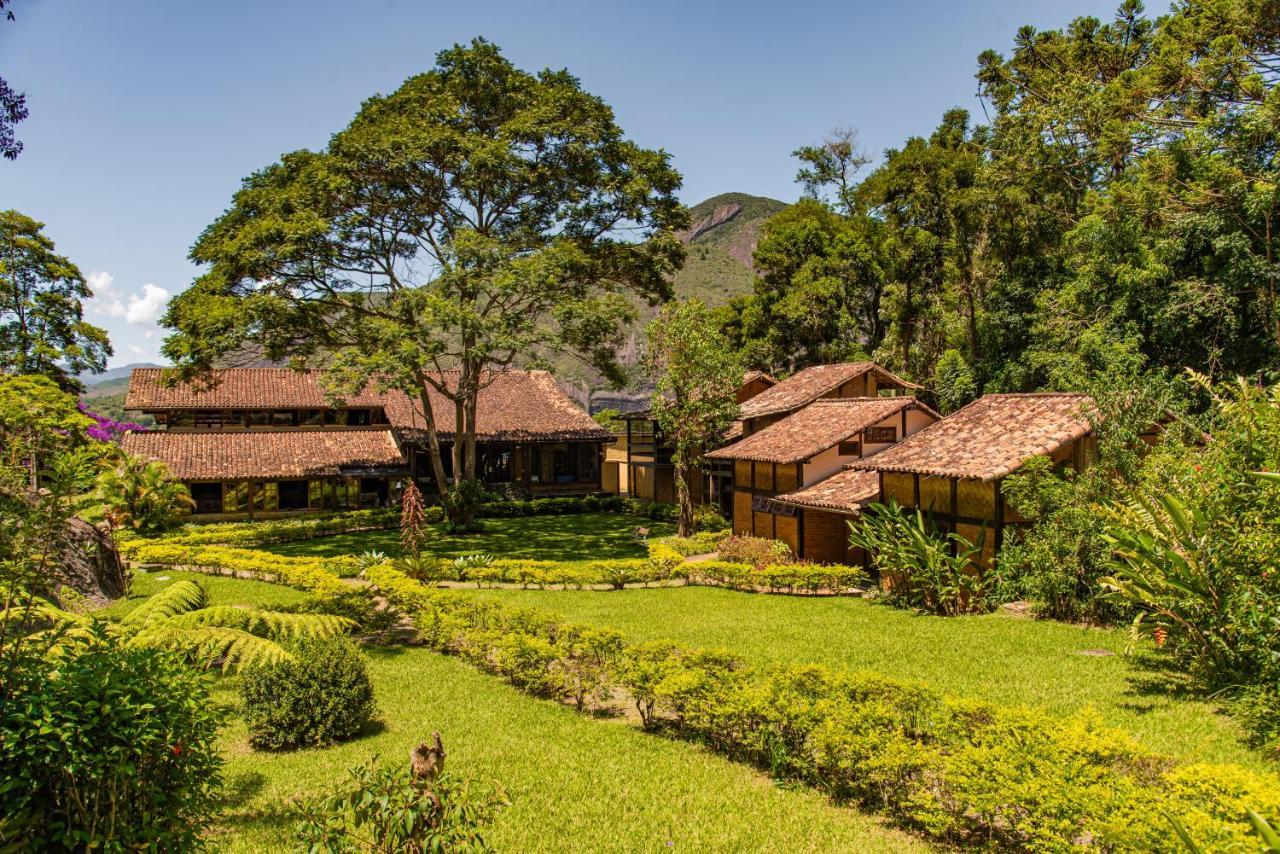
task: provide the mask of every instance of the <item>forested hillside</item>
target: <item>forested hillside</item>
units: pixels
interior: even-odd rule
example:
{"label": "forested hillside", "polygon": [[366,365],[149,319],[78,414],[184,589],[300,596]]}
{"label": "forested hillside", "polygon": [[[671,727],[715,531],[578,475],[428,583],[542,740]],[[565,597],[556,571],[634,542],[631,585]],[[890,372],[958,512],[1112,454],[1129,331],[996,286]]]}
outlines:
{"label": "forested hillside", "polygon": [[1280,15],[1276,2],[1178,4],[1169,16],[1152,17],[1136,2],[1125,2],[1111,22],[1080,18],[1059,30],[1020,29],[1008,53],[982,53],[976,80],[990,124],[977,126],[966,110],[949,110],[933,132],[888,151],[874,170],[850,133],[841,132],[797,152],[808,200],[769,223],[754,259],[763,279],[754,294],[734,300],[723,321],[754,367],[782,371],[837,359],[867,355],[961,403],[979,392],[1081,387],[1092,376],[1153,371],[1176,373],[1187,367],[1215,376],[1275,374],[1280,363],[1280,178],[1279,139]]}

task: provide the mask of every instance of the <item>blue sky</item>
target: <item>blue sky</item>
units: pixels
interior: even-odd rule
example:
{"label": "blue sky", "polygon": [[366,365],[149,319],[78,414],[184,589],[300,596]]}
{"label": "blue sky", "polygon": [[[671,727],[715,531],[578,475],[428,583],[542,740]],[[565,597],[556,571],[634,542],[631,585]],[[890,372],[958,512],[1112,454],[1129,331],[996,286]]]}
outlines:
{"label": "blue sky", "polygon": [[193,239],[226,207],[241,178],[293,149],[320,147],[353,116],[361,101],[431,67],[437,50],[480,34],[493,41],[521,68],[566,67],[615,108],[621,126],[641,144],[668,149],[686,182],[682,197],[690,205],[720,192],[737,191],[795,200],[793,150],[840,124],[855,126],[872,154],[932,129],[945,109],[959,105],[982,117],[973,76],[979,51],[991,47],[1006,53],[1020,24],[1057,28],[1078,14],[1109,16],[1119,0],[921,0],[917,2],[566,2],[428,2],[424,0],[261,0],[257,2],[164,0],[13,0],[16,22],[0,22],[0,75],[27,94],[32,117],[18,128],[26,149],[16,162],[0,161],[0,208],[12,207],[45,222],[59,249],[79,265],[97,289],[87,316],[110,331],[118,364],[156,359],[163,332],[154,324],[167,298],[189,284],[196,270],[185,258]]}

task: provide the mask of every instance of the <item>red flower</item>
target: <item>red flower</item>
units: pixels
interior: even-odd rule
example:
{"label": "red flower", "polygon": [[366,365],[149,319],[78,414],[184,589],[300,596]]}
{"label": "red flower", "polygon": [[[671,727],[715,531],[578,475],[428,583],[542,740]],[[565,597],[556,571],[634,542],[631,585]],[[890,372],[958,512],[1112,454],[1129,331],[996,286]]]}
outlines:
{"label": "red flower", "polygon": [[1153,634],[1157,647],[1163,647],[1167,639],[1167,631],[1163,628],[1156,628],[1153,632]]}
{"label": "red flower", "polygon": [[172,745],[171,752],[173,756],[177,757],[181,755],[183,751],[183,747],[181,741]]}

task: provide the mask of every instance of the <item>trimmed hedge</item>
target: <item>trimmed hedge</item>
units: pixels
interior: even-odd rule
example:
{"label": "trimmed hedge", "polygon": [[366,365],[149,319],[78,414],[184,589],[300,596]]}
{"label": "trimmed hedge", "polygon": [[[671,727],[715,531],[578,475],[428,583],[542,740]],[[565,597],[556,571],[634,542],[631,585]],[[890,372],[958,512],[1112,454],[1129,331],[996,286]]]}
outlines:
{"label": "trimmed hedge", "polygon": [[728,530],[698,532],[689,537],[671,536],[651,539],[649,542],[650,550],[656,545],[666,546],[684,557],[715,552],[719,542],[732,534]]}
{"label": "trimmed hedge", "polygon": [[789,593],[805,592],[815,594],[823,591],[839,595],[845,595],[859,591],[868,578],[864,570],[853,566],[792,563],[758,567],[748,564],[723,561],[706,561],[686,565],[691,583],[726,587],[731,589],[754,592]]}
{"label": "trimmed hedge", "polygon": [[1062,719],[1041,711],[952,697],[921,683],[896,680],[872,673],[841,673],[810,665],[751,668],[726,651],[684,649],[664,640],[628,646],[613,632],[562,622],[543,612],[426,588],[387,565],[367,569],[368,578],[389,600],[416,613],[421,639],[437,651],[458,655],[534,694],[568,700],[584,679],[592,695],[607,698],[615,685],[628,689],[648,726],[662,726],[729,757],[814,786],[841,800],[853,801],[891,817],[895,822],[946,844],[1030,851],[1079,849],[1139,851],[1169,849],[1174,843],[1166,815],[1176,817],[1205,850],[1257,850],[1246,808],[1275,823],[1280,814],[1280,781],[1231,765],[1179,765],[1138,745],[1125,732],[1107,727],[1090,711]]}
{"label": "trimmed hedge", "polygon": [[[162,538],[164,542],[191,545],[257,546],[297,541],[362,530],[381,530],[399,527],[400,511],[391,509],[371,509],[286,519],[278,519],[248,522],[234,522],[199,524],[188,524]],[[430,523],[443,519],[441,508],[428,508],[427,518]]]}
{"label": "trimmed hedge", "polygon": [[359,572],[359,561],[353,556],[339,556],[324,558],[304,558],[279,556],[259,551],[221,546],[184,545],[163,541],[140,540],[123,543],[119,549],[124,556],[140,564],[179,567],[193,571],[244,576],[282,584],[325,596],[341,594],[350,588],[339,580],[339,576],[350,576]]}

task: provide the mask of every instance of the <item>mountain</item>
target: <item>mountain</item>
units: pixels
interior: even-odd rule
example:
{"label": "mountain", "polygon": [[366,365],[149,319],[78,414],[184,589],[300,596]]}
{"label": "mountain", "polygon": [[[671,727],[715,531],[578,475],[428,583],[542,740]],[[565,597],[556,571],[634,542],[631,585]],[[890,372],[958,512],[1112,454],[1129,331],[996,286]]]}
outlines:
{"label": "mountain", "polygon": [[[678,235],[688,249],[685,265],[671,280],[676,299],[696,297],[712,307],[722,305],[732,297],[751,292],[753,285],[752,257],[765,221],[789,206],[779,200],[740,193],[726,193],[708,199],[690,207],[690,228]],[[552,360],[551,369],[567,393],[593,410],[605,407],[631,409],[642,407],[648,399],[646,390],[620,392],[606,391],[600,377],[570,357]],[[639,304],[639,317],[619,353],[622,364],[630,366],[637,364],[645,326],[657,312],[656,308]]]}
{"label": "mountain", "polygon": [[132,371],[136,368],[164,367],[154,363],[132,363],[125,366],[109,369],[101,373],[84,372],[77,377],[88,389],[102,384],[114,382],[123,379],[127,388],[127,381]]}

